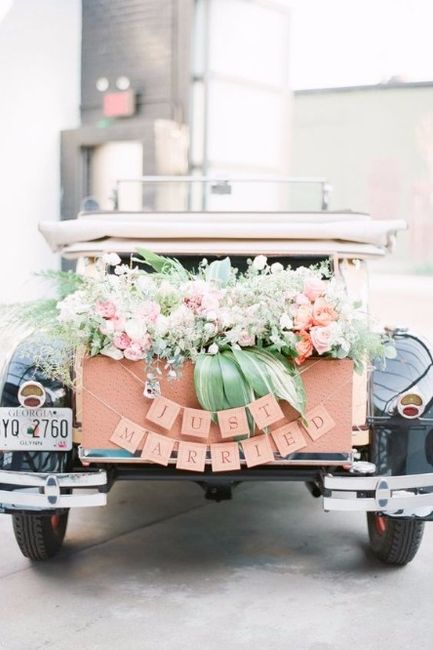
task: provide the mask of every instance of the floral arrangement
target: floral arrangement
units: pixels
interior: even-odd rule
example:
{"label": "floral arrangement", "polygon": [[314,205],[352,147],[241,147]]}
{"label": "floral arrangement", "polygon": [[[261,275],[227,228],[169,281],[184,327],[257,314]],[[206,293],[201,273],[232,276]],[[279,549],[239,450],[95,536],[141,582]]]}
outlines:
{"label": "floral arrangement", "polygon": [[[107,254],[97,262],[97,272],[92,278],[63,273],[63,298],[50,305],[49,316],[39,328],[45,336],[66,341],[73,347],[84,346],[89,355],[106,355],[116,360],[147,361],[149,382],[155,380],[159,372],[175,378],[186,360],[195,362],[195,386],[202,408],[214,411],[241,405],[270,392],[292,404],[299,412],[303,413],[304,399],[299,367],[312,356],[353,359],[357,368],[370,358],[386,355],[386,346],[380,336],[371,331],[368,316],[359,305],[351,303],[341,282],[332,276],[328,264],[294,269],[276,262],[271,264],[263,254],[250,261],[246,272],[240,272],[232,266],[229,258],[209,263],[204,258],[195,272],[189,272],[177,260],[165,258],[143,250],[128,265],[123,263],[117,254]],[[145,270],[133,262],[140,262],[151,269]],[[51,372],[58,371],[59,365],[52,363]]]}

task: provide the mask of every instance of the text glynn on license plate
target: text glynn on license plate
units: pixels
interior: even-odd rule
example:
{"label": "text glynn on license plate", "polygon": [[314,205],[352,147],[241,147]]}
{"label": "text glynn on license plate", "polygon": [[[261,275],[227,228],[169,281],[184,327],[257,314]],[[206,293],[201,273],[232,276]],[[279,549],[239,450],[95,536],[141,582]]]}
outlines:
{"label": "text glynn on license plate", "polygon": [[72,408],[40,408],[34,409],[10,407],[0,407],[0,450],[16,451],[21,450],[62,451],[69,451],[72,447]]}

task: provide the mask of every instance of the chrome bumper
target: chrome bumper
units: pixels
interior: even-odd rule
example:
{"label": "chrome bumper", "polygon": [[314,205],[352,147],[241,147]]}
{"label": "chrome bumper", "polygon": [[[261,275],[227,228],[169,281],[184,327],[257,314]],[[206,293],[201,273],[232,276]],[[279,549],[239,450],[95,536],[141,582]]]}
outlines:
{"label": "chrome bumper", "polygon": [[361,476],[363,477],[325,475],[323,504],[326,511],[370,511],[381,512],[396,516],[426,516],[433,512],[433,474],[418,474],[420,475],[396,476]]}
{"label": "chrome bumper", "polygon": [[[100,506],[106,505],[107,497],[105,493],[98,490],[107,484],[107,475],[105,471],[66,473],[43,473],[17,472],[6,470],[0,470],[0,485],[10,489],[0,489],[0,509],[30,509],[41,510],[65,508]],[[85,489],[86,493],[63,494],[62,489],[70,490]],[[91,494],[86,492],[89,488],[96,488]]]}

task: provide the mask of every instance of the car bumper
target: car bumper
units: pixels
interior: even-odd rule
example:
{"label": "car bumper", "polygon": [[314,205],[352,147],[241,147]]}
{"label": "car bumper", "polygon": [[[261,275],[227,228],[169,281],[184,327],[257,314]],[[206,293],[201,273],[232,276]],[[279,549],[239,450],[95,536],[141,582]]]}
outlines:
{"label": "car bumper", "polygon": [[323,501],[324,509],[328,511],[373,511],[398,516],[428,516],[433,510],[433,474],[418,474],[420,475],[397,476],[340,476],[324,475],[324,497]]}
{"label": "car bumper", "polygon": [[17,472],[6,470],[0,470],[0,508],[4,510],[48,510],[68,508],[102,506],[106,504],[107,496],[103,491],[107,483],[107,475],[105,471],[66,473],[43,473]]}

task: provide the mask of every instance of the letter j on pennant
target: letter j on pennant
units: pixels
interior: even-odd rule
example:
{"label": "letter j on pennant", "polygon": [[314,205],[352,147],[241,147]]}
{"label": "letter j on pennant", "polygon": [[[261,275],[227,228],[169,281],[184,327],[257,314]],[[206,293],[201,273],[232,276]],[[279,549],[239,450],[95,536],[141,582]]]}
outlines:
{"label": "letter j on pennant", "polygon": [[181,407],[176,403],[161,396],[157,396],[153,401],[146,416],[146,419],[153,423],[158,425],[164,429],[169,430],[171,429],[180,411]]}

